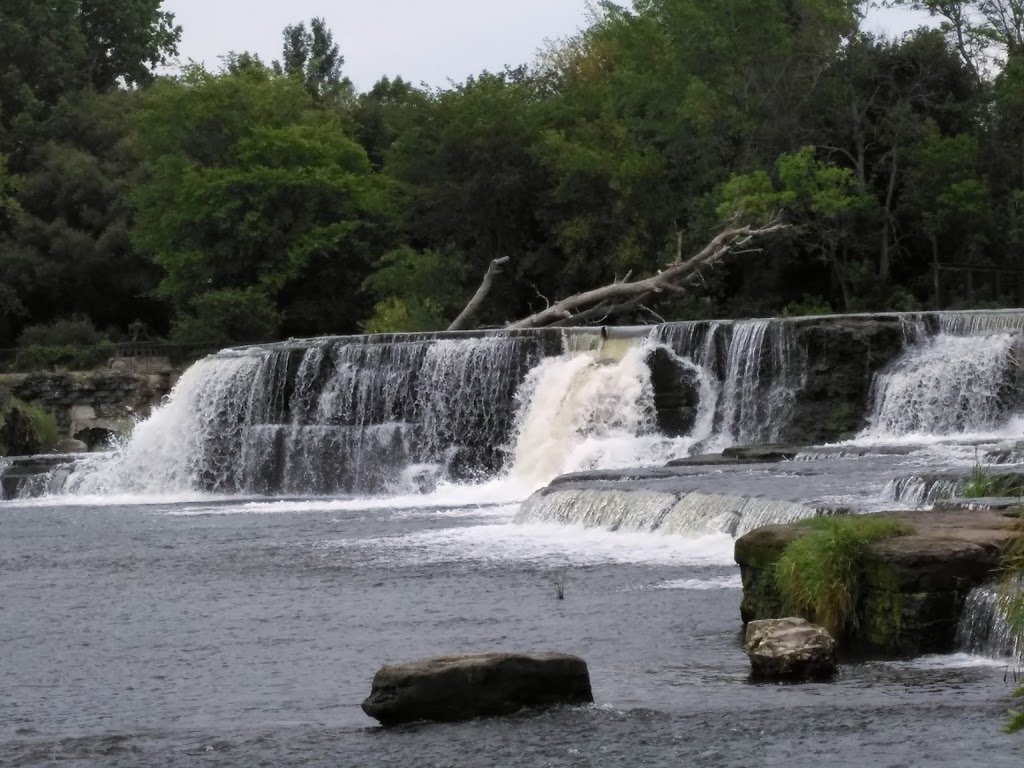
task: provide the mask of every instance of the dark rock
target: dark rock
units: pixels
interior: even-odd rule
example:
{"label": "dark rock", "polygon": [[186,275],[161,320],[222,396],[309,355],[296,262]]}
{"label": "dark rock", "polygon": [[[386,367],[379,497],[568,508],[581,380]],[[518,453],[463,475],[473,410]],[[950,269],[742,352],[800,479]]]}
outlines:
{"label": "dark rock", "polygon": [[521,709],[590,703],[593,699],[587,664],[576,656],[546,653],[532,654],[492,653],[444,657],[383,667],[375,675],[370,695],[362,704],[362,710],[385,726],[421,721],[450,722],[513,714]]}
{"label": "dark rock", "polygon": [[742,446],[736,446],[724,449],[722,453],[723,457],[729,459],[735,459],[742,462],[759,463],[775,463],[783,461],[790,461],[796,458],[798,454],[806,450],[807,446],[801,445],[770,445]]}
{"label": "dark rock", "polygon": [[697,371],[693,366],[686,363],[663,347],[657,347],[647,356],[647,363],[651,373],[651,383],[654,394],[654,402],[658,428],[661,433],[671,437],[685,436],[692,432],[696,419],[700,400],[700,391]]}
{"label": "dark rock", "polygon": [[751,662],[751,677],[757,680],[799,681],[828,679],[835,675],[837,668],[836,642],[826,630],[801,618],[784,618],[755,621],[748,623],[745,636],[745,650]]}

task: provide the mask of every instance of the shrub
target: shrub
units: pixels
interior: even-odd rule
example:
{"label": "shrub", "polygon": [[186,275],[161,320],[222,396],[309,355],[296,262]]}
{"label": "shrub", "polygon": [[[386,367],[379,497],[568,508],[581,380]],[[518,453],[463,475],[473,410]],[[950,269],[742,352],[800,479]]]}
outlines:
{"label": "shrub", "polygon": [[39,324],[26,327],[19,336],[18,343],[19,348],[34,347],[71,347],[94,346],[108,340],[106,336],[98,331],[89,319],[81,317],[77,317],[69,319],[60,319],[47,324]]}
{"label": "shrub", "polygon": [[839,516],[812,519],[804,523],[813,531],[788,544],[775,567],[775,578],[786,610],[802,615],[823,626],[835,636],[848,627],[856,625],[855,610],[860,587],[861,556],[869,543],[908,534],[913,529],[907,524],[893,519],[870,516]]}
{"label": "shrub", "polygon": [[9,445],[0,445],[0,453],[5,453],[9,450],[14,449],[19,452],[22,448],[32,452],[49,448],[56,444],[60,438],[60,431],[55,416],[37,405],[0,393],[0,432],[2,432],[13,412],[18,411],[22,416],[27,418],[31,425],[32,437],[25,446]]}
{"label": "shrub", "polygon": [[42,346],[32,345],[19,349],[17,360],[17,368],[21,370],[90,370],[106,366],[110,358],[114,353],[114,345],[108,341],[104,341],[94,346],[82,347],[68,345],[56,346]]}
{"label": "shrub", "polygon": [[282,316],[272,302],[265,294],[251,288],[246,290],[232,289],[213,291],[201,295],[192,301],[189,311],[175,322],[171,335],[174,342],[188,345],[209,344],[222,347],[231,345],[267,342],[276,339]]}

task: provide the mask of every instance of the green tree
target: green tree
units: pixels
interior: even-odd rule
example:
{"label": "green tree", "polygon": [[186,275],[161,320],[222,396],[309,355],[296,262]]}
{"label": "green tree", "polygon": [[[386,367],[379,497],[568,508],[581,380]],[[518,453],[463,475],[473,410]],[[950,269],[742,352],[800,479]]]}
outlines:
{"label": "green tree", "polygon": [[253,68],[217,75],[193,66],[180,80],[160,82],[148,92],[136,128],[143,169],[130,197],[135,211],[133,241],[165,271],[158,290],[181,312],[206,292],[250,289],[278,302],[285,315],[284,331],[297,334],[353,331],[364,311],[357,293],[375,253],[382,250],[389,236],[390,194],[386,181],[373,175],[365,152],[348,134],[340,115],[317,107],[309,93],[294,79]]}
{"label": "green tree", "polygon": [[304,22],[286,27],[284,31],[284,45],[282,59],[273,63],[274,72],[299,79],[311,96],[320,101],[343,99],[352,95],[353,90],[351,81],[342,75],[344,60],[330,30],[322,18],[314,17],[307,28]]}

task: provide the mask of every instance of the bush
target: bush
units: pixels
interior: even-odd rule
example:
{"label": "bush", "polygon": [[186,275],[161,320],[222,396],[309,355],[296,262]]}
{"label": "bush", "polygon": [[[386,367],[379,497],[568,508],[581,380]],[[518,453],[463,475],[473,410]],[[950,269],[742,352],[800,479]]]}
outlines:
{"label": "bush", "polygon": [[268,297],[254,289],[226,289],[203,294],[192,301],[190,311],[176,321],[171,334],[173,341],[180,344],[225,346],[266,342],[276,339],[282,318],[280,313]]}
{"label": "bush", "polygon": [[24,370],[89,370],[106,366],[110,358],[114,353],[114,345],[108,341],[104,341],[95,346],[81,347],[68,345],[58,346],[42,346],[32,345],[19,349],[17,360],[17,368]]}
{"label": "bush", "polygon": [[804,295],[801,301],[793,301],[789,303],[783,308],[782,315],[786,317],[816,316],[821,315],[829,315],[833,313],[833,309],[825,300],[820,297],[811,297]]}
{"label": "bush", "polygon": [[16,429],[17,435],[8,435],[8,438],[16,437],[14,445],[0,445],[0,455],[12,451],[19,453],[27,451],[33,453],[53,446],[60,440],[60,431],[55,416],[37,405],[0,393],[0,434],[4,433],[9,420],[16,411],[31,424],[31,435],[22,436]]}
{"label": "bush", "polygon": [[70,347],[93,346],[98,345],[108,340],[106,336],[98,331],[89,319],[80,317],[68,319],[60,319],[48,324],[31,325],[25,328],[20,335],[18,341],[19,348],[34,347]]}
{"label": "bush", "polygon": [[789,543],[775,566],[775,579],[786,609],[821,625],[837,637],[848,627],[856,626],[855,610],[860,587],[861,556],[869,543],[910,533],[912,528],[902,521],[872,516],[839,516],[812,519],[805,523],[813,532]]}

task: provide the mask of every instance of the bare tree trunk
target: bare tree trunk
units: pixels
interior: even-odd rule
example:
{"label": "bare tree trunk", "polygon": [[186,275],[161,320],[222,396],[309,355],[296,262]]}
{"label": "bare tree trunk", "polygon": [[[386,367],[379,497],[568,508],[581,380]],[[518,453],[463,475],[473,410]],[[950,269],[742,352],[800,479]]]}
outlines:
{"label": "bare tree trunk", "polygon": [[508,256],[492,260],[478,289],[459,315],[446,330],[450,331],[463,330],[469,321],[477,312],[489,293],[497,276],[502,273],[504,267],[510,260]]}
{"label": "bare tree trunk", "polygon": [[890,233],[893,218],[892,207],[897,179],[898,166],[895,148],[890,154],[890,173],[883,210],[883,221],[880,236],[879,282],[883,288],[888,285],[891,270]]}
{"label": "bare tree trunk", "polygon": [[697,254],[686,260],[677,258],[654,276],[634,281],[626,280],[616,282],[562,299],[541,311],[508,325],[512,330],[559,325],[573,325],[600,321],[633,308],[662,295],[683,293],[687,285],[699,280],[701,268],[710,267],[738,249],[746,249],[755,238],[783,229],[787,226],[775,221],[762,227],[732,226],[717,235]]}

